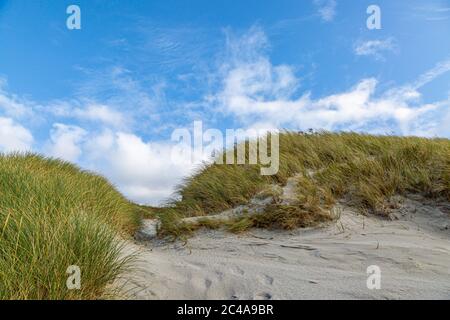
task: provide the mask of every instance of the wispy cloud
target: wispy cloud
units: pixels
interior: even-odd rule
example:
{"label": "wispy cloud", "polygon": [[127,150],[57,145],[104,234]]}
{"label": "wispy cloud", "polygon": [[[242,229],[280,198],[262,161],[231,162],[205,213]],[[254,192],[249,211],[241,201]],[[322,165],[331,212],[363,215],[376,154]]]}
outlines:
{"label": "wispy cloud", "polygon": [[413,11],[414,16],[416,16],[424,19],[430,21],[441,21],[450,19],[450,8],[449,6],[442,3],[437,4],[435,3],[430,2],[429,4],[422,6],[414,8],[414,13]]}
{"label": "wispy cloud", "polygon": [[330,22],[331,21],[335,18],[337,11],[336,12],[337,6],[337,1],[335,0],[314,0],[313,2],[316,7],[317,7],[318,13],[322,20],[326,22]]}
{"label": "wispy cloud", "polygon": [[24,98],[8,92],[7,89],[7,80],[0,77],[0,111],[9,116],[14,117],[21,117],[30,116],[33,114],[33,110],[31,107],[31,102]]}
{"label": "wispy cloud", "polygon": [[390,52],[395,52],[399,49],[394,38],[391,37],[383,40],[377,40],[361,41],[357,42],[354,46],[354,53],[359,56],[371,56],[378,60],[384,60],[383,53]]}
{"label": "wispy cloud", "polygon": [[131,128],[136,131],[145,132],[156,130],[157,123],[161,123],[161,118],[168,108],[165,95],[166,83],[164,79],[146,79],[138,76],[133,72],[119,65],[115,65],[100,70],[82,69],[87,79],[79,84],[76,91],[76,97],[70,101],[55,101],[51,109],[56,112],[81,119],[93,121],[107,122],[111,125],[122,129]]}
{"label": "wispy cloud", "polygon": [[122,129],[126,129],[130,124],[131,120],[128,116],[109,105],[99,102],[82,99],[81,100],[71,99],[72,100],[54,101],[46,107],[46,111],[61,119],[71,119],[77,121],[91,122],[96,125],[104,125]]}
{"label": "wispy cloud", "polygon": [[436,64],[436,66],[419,77],[414,83],[412,87],[415,89],[418,89],[423,86],[429,83],[438,77],[450,71],[450,58],[448,59],[440,62]]}

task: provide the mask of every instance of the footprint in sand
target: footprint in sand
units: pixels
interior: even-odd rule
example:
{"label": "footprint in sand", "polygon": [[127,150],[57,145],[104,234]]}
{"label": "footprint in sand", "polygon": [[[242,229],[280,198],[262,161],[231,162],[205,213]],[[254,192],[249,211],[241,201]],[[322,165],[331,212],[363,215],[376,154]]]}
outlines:
{"label": "footprint in sand", "polygon": [[215,271],[215,273],[217,277],[219,280],[220,281],[222,281],[224,277],[224,273],[220,271]]}
{"label": "footprint in sand", "polygon": [[272,285],[274,281],[274,278],[268,275],[262,274],[264,275],[260,275],[259,278],[261,282],[262,283],[266,285]]}
{"label": "footprint in sand", "polygon": [[232,269],[232,273],[236,274],[237,275],[244,275],[245,273],[245,271],[238,266],[237,266]]}
{"label": "footprint in sand", "polygon": [[272,294],[267,292],[263,292],[256,294],[255,299],[256,300],[271,300],[272,298]]}

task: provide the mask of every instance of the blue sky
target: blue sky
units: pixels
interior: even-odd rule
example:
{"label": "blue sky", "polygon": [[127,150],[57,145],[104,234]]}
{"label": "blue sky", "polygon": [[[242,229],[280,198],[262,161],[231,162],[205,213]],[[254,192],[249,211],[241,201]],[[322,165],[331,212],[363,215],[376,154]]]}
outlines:
{"label": "blue sky", "polygon": [[[203,1],[34,0],[0,0],[0,151],[29,150],[68,160],[106,175],[131,199],[144,203],[156,203],[170,195],[175,184],[193,168],[170,162],[171,134],[178,127],[191,127],[194,120],[202,120],[205,128],[284,128],[303,130],[310,128],[410,135],[449,137],[450,71],[450,1],[353,1],[349,0],[245,1]],[[369,30],[366,26],[367,6],[377,4],[381,10],[381,30]],[[81,8],[81,30],[68,30],[66,8],[73,3]]]}

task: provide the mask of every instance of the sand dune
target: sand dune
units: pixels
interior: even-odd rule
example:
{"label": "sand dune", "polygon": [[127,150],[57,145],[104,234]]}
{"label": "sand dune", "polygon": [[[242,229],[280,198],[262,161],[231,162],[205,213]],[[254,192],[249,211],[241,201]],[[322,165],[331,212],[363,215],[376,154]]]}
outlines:
{"label": "sand dune", "polygon": [[[135,270],[125,275],[117,284],[127,298],[136,299],[378,299],[450,299],[450,212],[448,202],[440,205],[411,199],[404,199],[403,205],[392,214],[397,218],[392,221],[372,216],[363,216],[344,205],[340,205],[341,217],[335,222],[321,228],[296,230],[292,232],[260,230],[253,230],[242,235],[236,235],[220,231],[202,230],[186,243],[179,242],[173,243],[156,240],[131,243],[127,244],[127,252],[139,251]],[[371,265],[378,265],[381,270],[381,289],[369,290],[366,285],[367,277],[366,269]]]}

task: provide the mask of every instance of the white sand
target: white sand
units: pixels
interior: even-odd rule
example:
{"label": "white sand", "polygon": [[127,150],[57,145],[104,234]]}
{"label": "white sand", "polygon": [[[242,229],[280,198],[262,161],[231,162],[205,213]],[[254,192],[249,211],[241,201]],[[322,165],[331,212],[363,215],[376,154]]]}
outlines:
{"label": "white sand", "polygon": [[[441,207],[432,204],[424,205],[422,201],[406,200],[403,206],[395,212],[399,220],[391,221],[371,216],[364,217],[344,206],[340,220],[323,228],[287,232],[260,230],[253,230],[243,235],[235,235],[220,231],[202,230],[186,243],[166,243],[158,241],[131,243],[127,246],[127,253],[139,249],[139,260],[134,271],[127,274],[117,284],[123,287],[122,291],[131,299],[366,299],[450,299],[450,215],[448,203]],[[381,267],[381,290],[369,290],[366,285],[367,276],[366,270],[371,264]]]}

